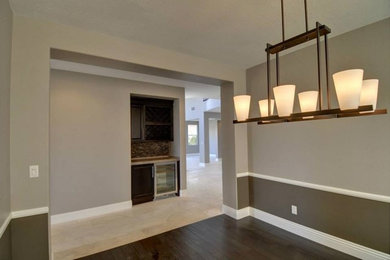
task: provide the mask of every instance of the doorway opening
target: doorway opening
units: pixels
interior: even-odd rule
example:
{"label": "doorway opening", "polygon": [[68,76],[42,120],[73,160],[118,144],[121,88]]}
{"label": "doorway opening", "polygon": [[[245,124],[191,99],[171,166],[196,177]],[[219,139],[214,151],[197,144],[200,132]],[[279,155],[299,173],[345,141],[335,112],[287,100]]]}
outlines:
{"label": "doorway opening", "polygon": [[201,198],[206,198],[213,203],[213,209],[215,213],[220,213],[222,205],[222,162],[220,132],[221,128],[221,108],[220,91],[219,87],[210,88],[206,91],[198,90],[194,90],[186,92],[186,140],[187,182],[187,188],[186,195]]}
{"label": "doorway opening", "polygon": [[[224,143],[218,152],[224,149],[223,160],[210,161],[217,152],[210,148],[215,143],[205,140],[203,135],[214,135],[215,129],[210,131],[209,127],[220,120],[224,137],[234,140],[233,113],[233,83],[191,75],[188,82],[174,77],[185,79],[188,74],[169,71],[132,64],[142,76],[142,82],[139,77],[133,81],[134,72],[124,73],[122,62],[81,54],[58,51],[52,53],[52,66],[50,86],[51,117],[50,138],[50,191],[51,245],[55,257],[67,257],[74,258],[100,251],[147,237],[220,214],[223,202],[222,179],[230,188],[226,189],[226,200],[234,201],[236,184],[234,148],[234,142]],[[129,110],[129,95],[136,94],[156,97],[157,87],[164,97],[174,89],[180,89],[187,95],[190,91],[187,85],[192,85],[194,89],[215,87],[217,94],[225,97],[225,110],[221,109],[221,100],[219,107],[209,108],[218,98],[212,96],[201,99],[202,105],[207,107],[203,111],[203,121],[197,120],[199,124],[196,129],[192,127],[191,145],[198,144],[200,150],[208,152],[199,153],[199,165],[205,164],[201,172],[196,169],[192,178],[180,172],[183,184],[180,191],[181,197],[153,201],[131,207],[131,159],[128,155],[131,142]],[[186,122],[186,102],[178,102],[179,117],[174,118],[173,126],[180,125],[174,135],[178,134],[180,153],[184,152],[184,157],[179,159],[186,170],[186,148],[188,141]],[[122,70],[119,78],[119,73],[109,74],[116,70]],[[134,93],[134,89],[139,89],[143,93]],[[120,209],[114,213],[108,213],[113,209]],[[67,185],[63,184],[67,181],[73,181]],[[159,75],[148,78],[148,75]],[[223,167],[224,161],[229,163]],[[74,178],[68,178],[71,173]]]}

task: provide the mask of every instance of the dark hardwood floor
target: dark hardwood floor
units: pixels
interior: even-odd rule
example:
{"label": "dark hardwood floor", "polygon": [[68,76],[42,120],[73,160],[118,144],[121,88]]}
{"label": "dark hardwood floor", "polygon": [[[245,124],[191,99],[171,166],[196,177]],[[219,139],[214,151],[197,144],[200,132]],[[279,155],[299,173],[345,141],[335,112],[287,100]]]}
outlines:
{"label": "dark hardwood floor", "polygon": [[212,218],[132,243],[106,251],[82,258],[84,260],[157,259],[270,259],[355,259],[355,258],[313,242],[263,222],[251,217],[248,217],[237,221],[225,215],[221,215]]}

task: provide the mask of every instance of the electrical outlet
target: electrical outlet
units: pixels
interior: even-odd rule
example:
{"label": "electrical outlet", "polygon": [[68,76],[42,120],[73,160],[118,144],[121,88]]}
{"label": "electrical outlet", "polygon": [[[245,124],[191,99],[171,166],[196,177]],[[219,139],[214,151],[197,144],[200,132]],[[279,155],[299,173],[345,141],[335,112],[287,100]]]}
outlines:
{"label": "electrical outlet", "polygon": [[291,205],[291,212],[293,215],[297,215],[298,214],[297,211],[297,206],[293,205]]}
{"label": "electrical outlet", "polygon": [[39,176],[39,166],[37,165],[30,165],[29,168],[29,174],[30,178],[38,178]]}

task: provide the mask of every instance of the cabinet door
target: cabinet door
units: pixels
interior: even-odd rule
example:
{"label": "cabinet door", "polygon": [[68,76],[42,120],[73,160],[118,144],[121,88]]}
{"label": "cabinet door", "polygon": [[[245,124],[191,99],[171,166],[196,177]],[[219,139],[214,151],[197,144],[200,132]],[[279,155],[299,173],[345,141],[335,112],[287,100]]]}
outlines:
{"label": "cabinet door", "polygon": [[145,165],[140,165],[132,166],[131,178],[132,182],[131,187],[132,185],[132,200],[133,204],[138,204],[144,202],[153,200],[154,196],[154,175],[153,164],[147,164]]}
{"label": "cabinet door", "polygon": [[139,105],[132,105],[131,108],[131,136],[132,140],[139,140],[143,138],[143,107]]}
{"label": "cabinet door", "polygon": [[173,141],[173,110],[172,106],[161,106],[157,107],[146,105],[145,108],[145,117],[144,140],[156,140]]}
{"label": "cabinet door", "polygon": [[157,107],[146,105],[145,108],[145,119],[146,123],[157,124],[157,125],[162,124],[162,125],[166,124],[168,125],[172,124],[173,116],[172,114],[173,112],[172,106],[162,107],[164,106]]}
{"label": "cabinet door", "polygon": [[145,125],[145,135],[144,139],[147,140],[152,140],[169,141],[173,141],[173,126],[171,125]]}

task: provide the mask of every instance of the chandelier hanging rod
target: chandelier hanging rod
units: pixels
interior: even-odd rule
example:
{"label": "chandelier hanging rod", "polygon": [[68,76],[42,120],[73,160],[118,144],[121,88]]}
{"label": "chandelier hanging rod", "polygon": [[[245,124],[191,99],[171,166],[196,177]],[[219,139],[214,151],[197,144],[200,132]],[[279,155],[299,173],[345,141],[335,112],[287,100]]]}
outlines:
{"label": "chandelier hanging rod", "polygon": [[308,30],[308,21],[307,6],[307,0],[304,0],[305,17],[305,21],[306,33]]}
{"label": "chandelier hanging rod", "polygon": [[285,41],[285,30],[284,15],[284,0],[281,0],[281,11],[282,27],[282,41]]}
{"label": "chandelier hanging rod", "polygon": [[[284,0],[281,0],[281,9],[282,27],[282,41],[285,41],[285,28],[284,11]],[[306,33],[308,30],[308,21],[307,4],[307,0],[304,0],[304,5],[305,19],[305,23]]]}

